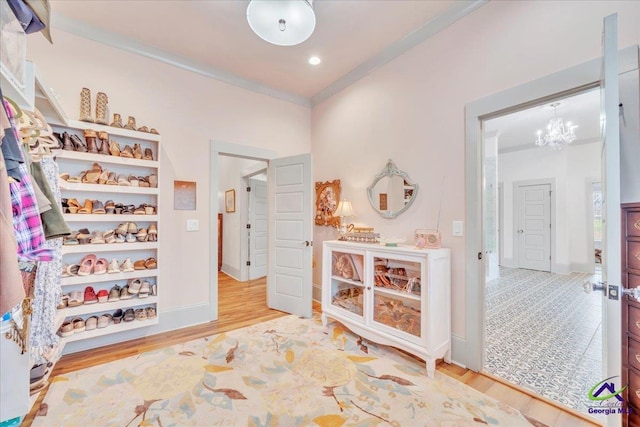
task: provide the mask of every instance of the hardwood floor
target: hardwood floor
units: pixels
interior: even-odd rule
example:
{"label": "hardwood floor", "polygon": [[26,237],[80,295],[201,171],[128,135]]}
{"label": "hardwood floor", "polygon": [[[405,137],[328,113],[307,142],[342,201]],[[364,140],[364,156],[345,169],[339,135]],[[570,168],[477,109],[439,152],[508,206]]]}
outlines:
{"label": "hardwood floor", "polygon": [[[64,356],[55,366],[51,377],[77,370],[109,362],[167,346],[247,326],[288,315],[276,310],[269,309],[266,304],[266,279],[243,282],[238,282],[223,273],[219,273],[219,320],[165,333]],[[588,427],[597,425],[533,396],[504,384],[489,377],[457,366],[440,362],[437,367],[438,371],[456,379],[488,395],[509,404],[523,413],[551,427]],[[41,393],[40,397],[20,426],[30,426],[45,395]],[[320,305],[314,302],[314,310],[321,310]]]}

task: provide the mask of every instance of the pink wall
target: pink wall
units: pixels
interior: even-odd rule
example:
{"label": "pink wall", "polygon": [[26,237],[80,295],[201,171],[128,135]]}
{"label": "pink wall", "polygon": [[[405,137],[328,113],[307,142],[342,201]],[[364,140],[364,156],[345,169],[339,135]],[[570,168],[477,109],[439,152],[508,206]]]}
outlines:
{"label": "pink wall", "polygon": [[[345,196],[352,200],[357,216],[353,221],[374,226],[382,235],[411,237],[414,228],[435,228],[443,175],[444,181],[441,228],[444,246],[452,248],[452,322],[454,336],[465,338],[465,245],[463,237],[451,237],[452,221],[465,219],[465,104],[600,56],[602,18],[618,11],[619,43],[620,48],[640,43],[640,2],[514,1],[497,1],[488,4],[314,108],[312,114],[312,148],[316,181],[341,179]],[[366,188],[389,157],[420,186],[418,198],[410,210],[393,220],[383,219],[371,209],[366,194]],[[336,232],[324,227],[316,227],[315,261],[320,264],[321,240],[335,238]],[[319,264],[314,271],[314,283],[320,284],[321,269]]]}

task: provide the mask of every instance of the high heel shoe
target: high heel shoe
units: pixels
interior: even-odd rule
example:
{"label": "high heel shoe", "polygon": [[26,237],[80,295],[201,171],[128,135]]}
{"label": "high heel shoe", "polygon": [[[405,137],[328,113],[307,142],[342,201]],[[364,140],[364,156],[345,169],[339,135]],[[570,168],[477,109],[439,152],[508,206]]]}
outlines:
{"label": "high heel shoe", "polygon": [[125,129],[134,130],[134,131],[137,130],[136,125],[135,119],[133,116],[129,116],[127,125],[124,126]]}
{"label": "high heel shoe", "polygon": [[118,128],[122,128],[124,127],[122,121],[121,115],[117,113],[114,113],[113,120],[113,121],[110,125],[110,126]]}
{"label": "high heel shoe", "polygon": [[84,130],[84,136],[86,141],[87,151],[90,153],[98,154],[98,149],[96,143],[97,134],[94,130],[86,129],[88,130]]}
{"label": "high heel shoe", "polygon": [[108,155],[110,154],[109,145],[109,137],[108,133],[104,131],[100,131],[99,133],[98,131],[98,138],[101,142],[98,152],[100,153],[98,154]]}
{"label": "high heel shoe", "polygon": [[87,152],[88,150],[87,146],[86,145],[77,135],[73,134],[70,137],[74,147],[74,150],[78,152]]}

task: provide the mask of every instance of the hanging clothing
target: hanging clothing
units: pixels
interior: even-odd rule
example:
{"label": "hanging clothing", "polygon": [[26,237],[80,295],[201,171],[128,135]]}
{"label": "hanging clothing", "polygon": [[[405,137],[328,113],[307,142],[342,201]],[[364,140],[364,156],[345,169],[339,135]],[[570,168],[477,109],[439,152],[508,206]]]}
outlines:
{"label": "hanging clothing", "polygon": [[[52,251],[53,255],[51,262],[39,263],[36,274],[34,296],[32,302],[33,312],[31,320],[31,343],[33,354],[41,356],[52,346],[58,343],[59,338],[55,329],[55,318],[58,304],[61,299],[62,291],[61,285],[62,257],[62,238],[52,238],[45,242],[44,247]],[[50,189],[52,200],[52,205],[56,207],[60,206],[61,196],[58,181],[59,172],[58,165],[51,157],[43,157],[38,164],[38,173]],[[48,225],[51,233],[63,232],[67,227],[62,218],[60,223],[54,222]]]}
{"label": "hanging clothing", "polygon": [[[58,178],[58,164],[50,157],[43,157],[39,162],[31,162],[31,174],[35,182],[41,189],[49,204],[50,209],[44,211],[40,209],[42,223],[46,240],[53,238],[71,235],[71,231],[65,221],[60,207],[61,203],[60,196],[54,196],[59,193]],[[54,168],[55,172],[53,182],[44,171],[45,165],[47,169]]]}
{"label": "hanging clothing", "polygon": [[4,109],[11,125],[11,130],[6,129],[0,148],[6,161],[7,173],[10,177],[9,184],[13,216],[13,222],[18,249],[18,260],[29,261],[48,261],[52,259],[52,251],[46,248],[42,248],[45,238],[39,212],[37,208],[37,201],[31,181],[31,177],[24,162],[24,158],[19,144],[16,129],[11,112],[7,102],[3,100]]}
{"label": "hanging clothing", "polygon": [[0,315],[2,315],[20,303],[25,297],[25,293],[22,284],[22,278],[18,268],[17,252],[17,243],[15,238],[12,217],[12,213],[11,200],[8,183],[8,178],[4,158],[0,152]]}

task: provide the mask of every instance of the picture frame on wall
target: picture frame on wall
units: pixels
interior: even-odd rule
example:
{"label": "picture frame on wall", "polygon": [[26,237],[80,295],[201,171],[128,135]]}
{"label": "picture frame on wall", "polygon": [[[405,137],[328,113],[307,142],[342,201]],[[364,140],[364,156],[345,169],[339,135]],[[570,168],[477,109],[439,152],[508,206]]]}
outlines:
{"label": "picture frame on wall", "polygon": [[196,210],[196,182],[188,181],[184,181],[174,180],[174,210]]}
{"label": "picture frame on wall", "polygon": [[316,205],[315,224],[323,226],[334,226],[336,227],[340,225],[340,218],[332,216],[337,208],[340,198],[341,188],[340,179],[331,181],[321,182],[315,182],[316,198]]}
{"label": "picture frame on wall", "polygon": [[235,212],[235,191],[236,190],[233,189],[225,191],[225,212],[230,213],[231,213]]}

